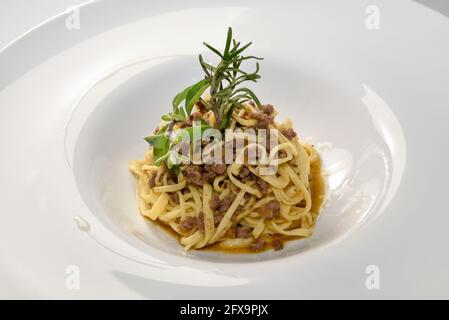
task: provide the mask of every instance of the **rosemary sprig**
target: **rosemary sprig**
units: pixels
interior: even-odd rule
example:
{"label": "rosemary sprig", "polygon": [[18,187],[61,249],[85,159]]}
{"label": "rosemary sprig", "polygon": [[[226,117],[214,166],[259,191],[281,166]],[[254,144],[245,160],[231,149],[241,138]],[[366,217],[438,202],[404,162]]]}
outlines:
{"label": "rosemary sprig", "polygon": [[[248,43],[243,46],[232,37],[232,28],[228,28],[227,36],[224,51],[222,52],[207,43],[203,43],[206,47],[220,58],[220,62],[216,66],[206,63],[202,55],[199,55],[199,62],[205,74],[205,78],[194,84],[188,87],[176,95],[173,100],[173,112],[163,116],[163,120],[168,121],[183,121],[187,119],[191,112],[194,105],[199,101],[214,113],[218,127],[223,130],[228,125],[233,109],[242,107],[243,103],[251,100],[255,102],[256,106],[260,107],[260,101],[251,89],[244,87],[238,87],[247,81],[256,82],[260,78],[259,71],[259,64],[257,61],[255,71],[248,73],[241,69],[242,62],[250,60],[260,60],[264,59],[254,56],[245,56],[241,54],[253,43]],[[201,97],[209,87],[210,100],[206,101]],[[179,106],[184,100],[184,107]]]}
{"label": "rosemary sprig", "polygon": [[241,107],[243,103],[252,100],[260,107],[260,103],[256,95],[249,88],[243,87],[237,87],[247,81],[257,82],[260,77],[259,73],[259,63],[256,61],[256,68],[254,72],[248,73],[241,69],[241,64],[245,61],[253,59],[256,60],[262,60],[262,58],[242,55],[243,51],[247,49],[252,43],[250,42],[243,46],[232,37],[232,29],[228,28],[227,38],[224,51],[222,52],[205,42],[203,44],[221,59],[217,66],[213,66],[205,62],[201,54],[199,56],[199,61],[206,75],[206,79],[210,85],[210,100],[206,105],[214,114],[219,128],[224,129],[228,125],[233,109]]}

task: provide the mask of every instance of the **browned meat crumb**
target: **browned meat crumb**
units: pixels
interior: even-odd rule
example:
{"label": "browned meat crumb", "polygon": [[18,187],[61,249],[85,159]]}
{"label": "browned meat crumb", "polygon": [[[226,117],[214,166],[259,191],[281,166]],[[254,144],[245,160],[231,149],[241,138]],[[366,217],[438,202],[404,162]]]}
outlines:
{"label": "browned meat crumb", "polygon": [[206,107],[201,101],[197,101],[196,104],[197,107],[199,112],[203,114],[207,112],[208,111]]}
{"label": "browned meat crumb", "polygon": [[271,200],[266,206],[261,207],[258,211],[261,217],[268,220],[272,219],[279,216],[280,210],[280,205],[279,201],[275,200]]}
{"label": "browned meat crumb", "polygon": [[172,176],[169,176],[167,179],[168,186],[169,185],[176,184],[177,178],[176,179]]}
{"label": "browned meat crumb", "polygon": [[189,120],[190,120],[191,123],[193,123],[193,122],[198,120],[202,118],[202,113],[198,112],[193,112],[190,116]]}
{"label": "browned meat crumb", "polygon": [[220,200],[218,195],[217,194],[213,194],[213,195],[210,202],[210,207],[212,211],[216,211],[220,206]]}
{"label": "browned meat crumb", "polygon": [[243,210],[243,206],[241,205],[239,205],[236,209],[234,213],[234,215],[236,215],[240,214]]}
{"label": "browned meat crumb", "polygon": [[276,239],[274,239],[272,243],[275,251],[278,251],[283,249],[283,244],[280,240]]}
{"label": "browned meat crumb", "polygon": [[243,179],[247,177],[251,174],[250,170],[246,167],[242,167],[241,171],[240,169],[239,177]]}
{"label": "browned meat crumb", "polygon": [[297,136],[296,132],[291,128],[288,128],[281,130],[281,133],[289,140],[291,140]]}
{"label": "browned meat crumb", "polygon": [[217,175],[213,172],[209,171],[210,172],[205,172],[204,175],[204,181],[209,183],[212,184],[214,180]]}
{"label": "browned meat crumb", "polygon": [[210,183],[213,183],[214,179],[218,176],[222,175],[226,173],[227,167],[225,164],[207,164],[205,165],[204,166],[204,180]]}
{"label": "browned meat crumb", "polygon": [[171,202],[177,205],[179,204],[179,197],[177,193],[175,191],[173,194],[172,192],[169,196]]}
{"label": "browned meat crumb", "polygon": [[156,179],[157,173],[155,171],[151,171],[149,174],[149,179],[148,184],[150,188],[152,188],[156,186]]}
{"label": "browned meat crumb", "polygon": [[269,191],[269,184],[267,182],[262,179],[258,178],[257,183],[257,185],[259,189],[262,193],[263,194],[267,194]]}
{"label": "browned meat crumb", "polygon": [[204,216],[203,212],[200,212],[198,217],[197,219],[197,223],[198,229],[200,232],[204,234],[205,233]]}
{"label": "browned meat crumb", "polygon": [[214,224],[217,225],[220,223],[224,216],[224,214],[214,214]]}
{"label": "browned meat crumb", "polygon": [[250,237],[253,229],[251,227],[238,225],[236,228],[236,237],[239,238],[246,238]]}
{"label": "browned meat crumb", "polygon": [[269,125],[269,124],[273,123],[274,117],[266,114],[262,112],[255,112],[251,113],[251,115],[252,118],[257,120],[257,128],[260,129],[267,129]]}
{"label": "browned meat crumb", "polygon": [[274,108],[273,105],[269,104],[265,104],[267,105],[262,105],[262,112],[268,115],[272,114],[274,112]]}
{"label": "browned meat crumb", "polygon": [[226,213],[226,212],[232,204],[233,200],[234,202],[235,196],[232,194],[229,195],[225,197],[220,201],[220,205],[218,208],[218,212],[221,213]]}
{"label": "browned meat crumb", "polygon": [[208,172],[212,172],[218,175],[222,175],[226,173],[227,167],[225,164],[214,164],[210,165],[205,165],[205,171]]}
{"label": "browned meat crumb", "polygon": [[250,244],[249,249],[252,251],[258,252],[262,250],[264,248],[265,242],[262,238],[259,238],[259,239],[255,241]]}
{"label": "browned meat crumb", "polygon": [[188,231],[192,230],[196,225],[197,227],[197,217],[189,216],[185,218],[181,221],[180,226],[181,230],[184,231]]}
{"label": "browned meat crumb", "polygon": [[200,186],[204,186],[205,180],[204,173],[202,167],[198,165],[185,165],[182,169],[183,172],[186,177],[187,182],[190,183]]}
{"label": "browned meat crumb", "polygon": [[[231,193],[231,194],[225,197],[221,200],[220,200],[218,195],[216,194],[213,195],[209,205],[210,205],[211,210],[215,212],[214,219],[215,223],[219,223],[224,215],[232,204],[235,199],[235,195]],[[237,213],[242,210],[243,207],[239,206],[236,211],[236,213]]]}
{"label": "browned meat crumb", "polygon": [[256,176],[251,173],[248,177],[243,178],[242,181],[244,183],[248,182],[255,181],[257,180],[257,176]]}

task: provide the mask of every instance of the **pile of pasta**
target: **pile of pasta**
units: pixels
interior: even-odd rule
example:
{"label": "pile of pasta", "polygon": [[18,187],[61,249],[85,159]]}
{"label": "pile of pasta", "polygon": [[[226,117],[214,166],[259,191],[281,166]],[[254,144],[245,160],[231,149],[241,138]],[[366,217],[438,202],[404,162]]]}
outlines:
{"label": "pile of pasta", "polygon": [[[206,183],[202,186],[189,183],[182,172],[178,174],[176,183],[170,180],[171,173],[165,168],[155,166],[151,148],[143,160],[135,160],[131,162],[130,169],[137,178],[137,196],[139,208],[142,215],[152,220],[166,224],[179,236],[180,242],[186,250],[203,248],[218,243],[223,249],[245,248],[258,239],[271,237],[277,235],[296,237],[309,237],[312,233],[319,211],[316,207],[313,211],[310,183],[312,166],[321,160],[312,146],[303,142],[297,137],[290,140],[279,132],[279,143],[266,155],[268,156],[283,152],[284,157],[277,159],[277,171],[270,175],[261,174],[262,164],[249,165],[235,163],[228,165],[225,174],[215,177],[213,183]],[[213,194],[217,194],[221,200],[231,193],[234,195],[234,200],[218,224],[214,224],[214,212],[210,205]],[[256,176],[268,183],[269,191],[262,194],[253,181],[242,182],[238,175],[244,165]],[[251,111],[244,109],[234,113],[230,128],[250,128],[255,126],[254,120],[244,116]],[[264,219],[258,211],[273,200],[280,202],[280,212],[274,219]],[[203,220],[204,229],[195,228],[187,231],[182,229],[181,222],[188,217],[195,217]],[[238,225],[252,228],[251,236],[247,238],[237,238],[227,231]],[[268,128],[281,130],[293,126],[289,120],[282,124],[272,123]],[[248,141],[243,149],[260,148],[260,145],[253,141]],[[171,201],[170,194],[177,193],[179,201]],[[150,187],[149,180],[152,175],[156,186]]]}

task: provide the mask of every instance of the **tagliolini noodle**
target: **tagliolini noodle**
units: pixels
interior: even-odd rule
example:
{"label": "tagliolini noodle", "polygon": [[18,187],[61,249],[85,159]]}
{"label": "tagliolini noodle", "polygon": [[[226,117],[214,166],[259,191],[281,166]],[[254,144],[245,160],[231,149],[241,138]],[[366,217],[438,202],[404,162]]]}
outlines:
{"label": "tagliolini noodle", "polygon": [[[288,120],[285,124],[271,123],[268,128],[279,130],[278,145],[265,155],[272,158],[282,153],[283,157],[278,159],[277,171],[270,175],[260,174],[265,165],[236,164],[228,165],[225,173],[215,177],[213,181],[200,186],[188,182],[184,174],[179,172],[176,183],[170,180],[170,171],[154,164],[153,154],[150,148],[143,160],[135,160],[131,162],[130,169],[137,179],[137,198],[140,211],[143,216],[163,224],[172,230],[178,236],[185,250],[206,248],[212,246],[227,249],[249,248],[260,239],[272,239],[276,236],[298,238],[306,238],[311,236],[319,213],[324,193],[312,197],[311,178],[311,167],[319,168],[320,159],[313,146],[303,142],[297,137],[289,139],[281,133],[293,125]],[[232,115],[231,129],[237,126],[244,131],[257,123],[251,117],[252,107],[248,105]],[[210,206],[214,193],[221,200],[232,193],[233,200],[217,224],[216,213]],[[263,194],[254,181],[244,181],[238,176],[245,165],[255,177],[266,182],[268,188]],[[261,213],[272,200],[280,204],[277,216],[267,218]],[[236,237],[236,228],[244,228],[251,231],[247,238]],[[195,219],[200,223],[187,230],[182,226],[186,219]],[[244,149],[261,147],[255,142],[248,140]],[[209,110],[204,116],[213,122],[213,113]],[[150,187],[150,179],[154,179],[154,186]],[[172,200],[175,193],[178,201]],[[318,199],[318,203],[313,203],[313,199]],[[321,176],[319,172],[314,178]]]}

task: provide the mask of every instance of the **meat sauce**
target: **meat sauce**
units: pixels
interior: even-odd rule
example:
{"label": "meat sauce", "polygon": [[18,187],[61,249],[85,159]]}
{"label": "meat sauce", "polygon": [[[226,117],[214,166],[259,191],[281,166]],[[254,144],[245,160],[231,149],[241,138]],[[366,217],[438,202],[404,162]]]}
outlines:
{"label": "meat sauce", "polygon": [[[256,251],[251,250],[249,247],[239,248],[228,248],[224,247],[218,242],[198,250],[205,251],[223,252],[235,254],[251,254],[258,253],[272,249],[278,249],[285,246],[286,242],[300,239],[302,237],[281,235],[277,234],[278,235],[267,235],[262,237],[264,244],[260,250]],[[325,198],[325,185],[321,170],[321,161],[319,160],[311,164],[311,175],[310,186],[312,202],[311,212],[318,216]],[[176,238],[180,241],[180,235],[175,232],[170,226],[158,220],[155,222],[162,229]]]}

